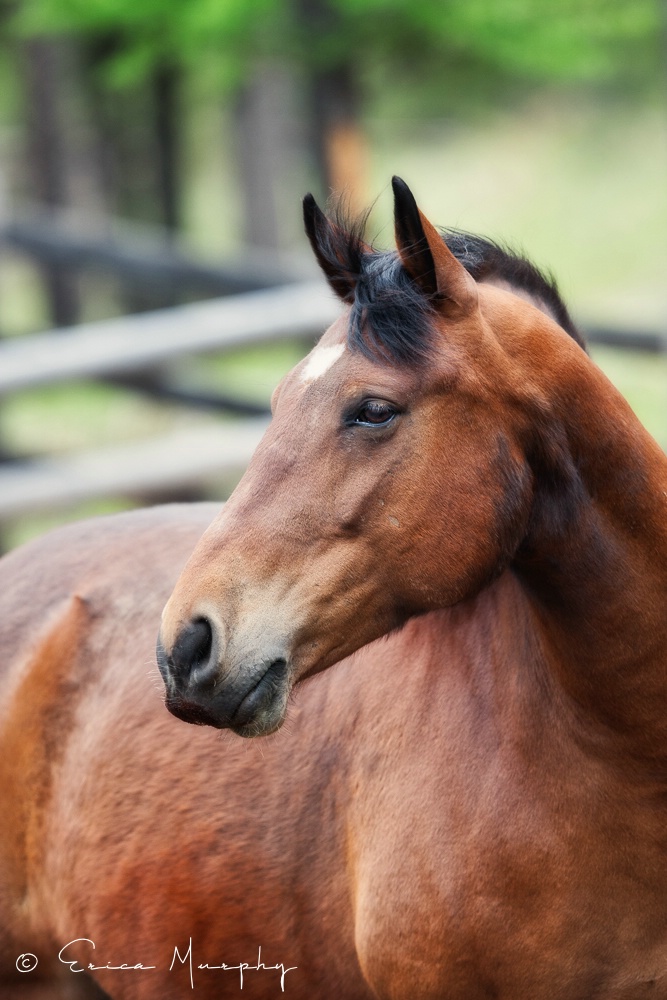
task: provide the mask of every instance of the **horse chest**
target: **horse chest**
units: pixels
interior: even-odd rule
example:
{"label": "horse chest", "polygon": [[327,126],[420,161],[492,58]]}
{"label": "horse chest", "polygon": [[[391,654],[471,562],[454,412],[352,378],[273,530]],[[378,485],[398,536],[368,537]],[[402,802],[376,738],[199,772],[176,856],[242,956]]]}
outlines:
{"label": "horse chest", "polygon": [[[572,774],[550,783],[550,793],[508,767],[477,774],[472,760],[467,768],[448,768],[446,782],[403,783],[401,808],[384,792],[384,804],[374,801],[364,813],[365,835],[356,868],[356,939],[363,970],[379,996],[390,998],[408,996],[470,1000],[491,996],[530,1000],[639,1000],[644,996],[667,998],[667,918],[664,852],[657,836],[658,817],[609,807],[587,787],[585,795]],[[592,776],[582,772],[579,776],[583,789]],[[385,817],[394,817],[390,830]]]}

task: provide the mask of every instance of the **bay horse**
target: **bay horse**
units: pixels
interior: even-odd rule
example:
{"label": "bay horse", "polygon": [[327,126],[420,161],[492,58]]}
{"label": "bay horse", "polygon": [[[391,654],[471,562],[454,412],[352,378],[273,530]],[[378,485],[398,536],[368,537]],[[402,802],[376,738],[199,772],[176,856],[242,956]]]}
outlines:
{"label": "bay horse", "polygon": [[[2,998],[93,997],[145,1000],[286,996],[299,1000],[634,1000],[667,998],[667,459],[587,354],[554,285],[527,262],[481,239],[435,230],[402,180],[393,179],[397,252],[376,252],[359,232],[305,200],[306,230],[324,274],[346,308],[313,351],[273,393],[273,421],[241,482],[220,513],[206,504],[160,508],[67,527],[6,557],[1,566],[3,694],[0,724],[0,969]],[[152,665],[155,630],[165,601],[157,648],[160,681]]]}

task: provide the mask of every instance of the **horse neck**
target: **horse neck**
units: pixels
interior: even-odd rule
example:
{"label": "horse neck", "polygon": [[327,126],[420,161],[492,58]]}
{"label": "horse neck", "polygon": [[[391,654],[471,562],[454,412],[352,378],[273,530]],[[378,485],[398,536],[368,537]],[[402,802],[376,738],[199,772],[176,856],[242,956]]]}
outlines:
{"label": "horse neck", "polygon": [[514,564],[535,614],[543,650],[563,688],[586,718],[595,718],[614,746],[635,756],[667,757],[667,505],[667,458],[638,421],[624,400],[594,365],[572,345],[572,363],[558,384],[542,388],[553,403],[548,419],[533,413],[530,456],[535,479],[535,497],[528,533]]}

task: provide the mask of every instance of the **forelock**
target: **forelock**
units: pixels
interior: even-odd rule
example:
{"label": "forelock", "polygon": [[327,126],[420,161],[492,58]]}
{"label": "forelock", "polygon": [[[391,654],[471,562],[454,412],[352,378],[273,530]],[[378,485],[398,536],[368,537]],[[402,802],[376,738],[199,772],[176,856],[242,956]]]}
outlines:
{"label": "forelock", "polygon": [[[368,214],[353,223],[348,219],[339,205],[335,210],[335,223],[323,251],[335,266],[344,268],[355,289],[349,321],[348,347],[376,362],[420,366],[429,360],[435,341],[436,305],[408,275],[395,251],[378,251],[364,243],[363,236]],[[585,346],[581,335],[572,320],[552,276],[544,273],[522,255],[488,239],[459,231],[447,230],[442,232],[442,238],[455,257],[477,281],[501,281],[512,289],[525,293],[536,306],[551,316],[581,347]]]}

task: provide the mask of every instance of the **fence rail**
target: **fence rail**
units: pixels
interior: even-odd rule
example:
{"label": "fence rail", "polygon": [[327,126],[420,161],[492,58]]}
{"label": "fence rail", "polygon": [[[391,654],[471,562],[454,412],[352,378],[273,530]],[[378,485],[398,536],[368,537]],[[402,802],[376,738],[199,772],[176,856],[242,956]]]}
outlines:
{"label": "fence rail", "polygon": [[99,271],[115,277],[126,286],[143,289],[192,291],[200,297],[236,294],[263,288],[276,287],[300,280],[303,267],[278,261],[273,252],[245,250],[227,262],[212,264],[200,260],[164,230],[117,219],[100,231],[82,229],[81,220],[71,219],[67,212],[34,208],[0,225],[0,246],[22,253],[43,265],[54,266],[73,272]]}
{"label": "fence rail", "polygon": [[[0,396],[42,385],[80,378],[102,378],[147,389],[156,367],[189,354],[219,352],[289,337],[305,338],[320,334],[340,312],[340,306],[322,281],[295,284],[187,305],[0,342]],[[0,520],[110,495],[157,496],[244,469],[265,428],[266,418],[255,415],[262,409],[219,397],[185,393],[159,379],[159,392],[181,402],[225,406],[247,416],[243,421],[177,433],[149,441],[65,456],[36,458],[26,462],[6,462],[0,466]],[[667,336],[596,328],[588,331],[589,342],[649,352],[667,352]]]}
{"label": "fence rail", "polygon": [[287,337],[305,337],[322,332],[340,312],[340,308],[322,281],[261,291],[68,328],[0,343],[0,395],[38,385],[78,378],[93,378],[151,368],[184,355],[227,350]]}
{"label": "fence rail", "polygon": [[649,331],[632,331],[602,327],[589,327],[584,330],[586,339],[589,344],[597,344],[623,350],[654,354],[667,354],[667,334]]}
{"label": "fence rail", "polygon": [[[166,362],[197,353],[223,352],[276,339],[310,337],[320,334],[339,312],[339,306],[322,281],[260,291],[116,319],[0,342],[0,396],[30,388],[74,379],[108,377],[123,384],[142,383],[143,373]],[[69,455],[34,458],[26,462],[7,462],[0,466],[0,520],[111,495],[143,496],[160,495],[243,470],[267,425],[267,419],[256,416],[239,422],[177,433],[149,441]],[[192,400],[183,398],[182,391],[175,387],[172,392],[177,401],[201,404],[202,397],[196,392]],[[237,401],[225,401],[228,407],[245,407]],[[246,406],[246,414],[262,408]]]}
{"label": "fence rail", "polygon": [[26,465],[15,466],[8,465],[0,469],[0,521],[41,511],[72,506],[78,503],[107,496],[127,496],[144,497],[195,486],[205,481],[243,471],[267,426],[267,419],[256,419],[237,423],[180,432],[136,444],[104,448],[72,455],[37,459]]}

